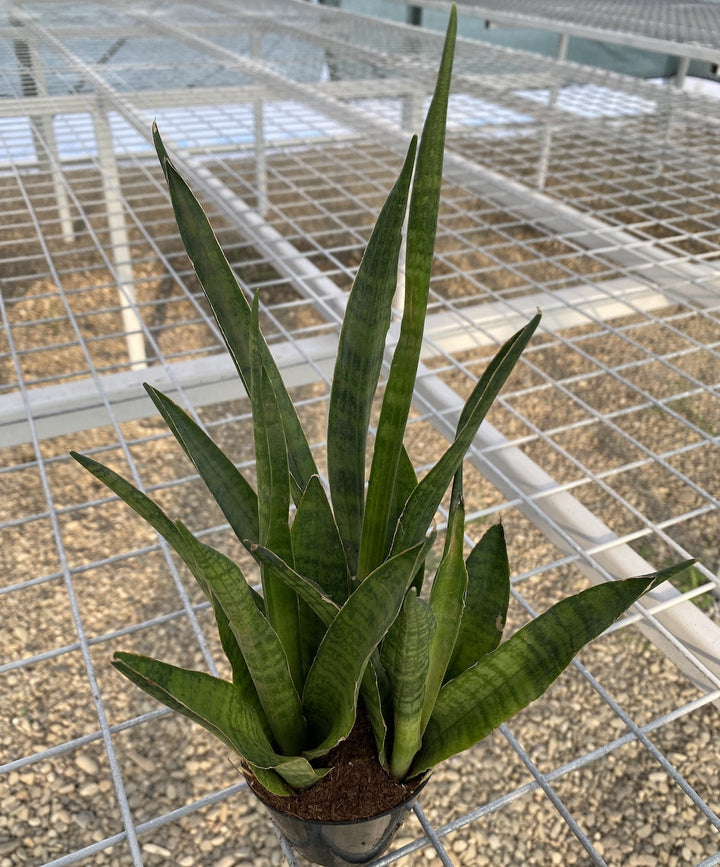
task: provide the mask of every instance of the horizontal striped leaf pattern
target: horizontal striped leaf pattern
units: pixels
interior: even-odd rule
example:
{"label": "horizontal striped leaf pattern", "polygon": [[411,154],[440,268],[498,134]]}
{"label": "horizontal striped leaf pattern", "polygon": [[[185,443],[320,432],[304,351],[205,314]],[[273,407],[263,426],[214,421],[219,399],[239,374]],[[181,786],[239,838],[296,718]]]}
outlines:
{"label": "horizontal striped leaf pattern", "polygon": [[526,625],[491,653],[442,688],[425,731],[422,747],[411,768],[412,775],[429,769],[450,756],[469,748],[544,692],[569,664],[580,649],[599,635],[645,592],[690,565],[690,561],[647,576],[603,583],[558,602],[547,611]]}

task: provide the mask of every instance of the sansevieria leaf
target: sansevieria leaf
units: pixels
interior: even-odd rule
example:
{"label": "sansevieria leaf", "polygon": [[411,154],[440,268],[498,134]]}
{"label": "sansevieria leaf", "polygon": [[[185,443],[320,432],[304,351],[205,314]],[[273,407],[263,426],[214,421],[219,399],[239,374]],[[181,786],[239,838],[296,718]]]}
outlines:
{"label": "sansevieria leaf", "polygon": [[445,550],[431,589],[430,604],[436,623],[436,628],[432,636],[429,649],[429,665],[427,674],[421,723],[424,730],[439,691],[454,648],[464,608],[468,577],[463,555],[464,537],[464,504],[461,498],[453,504],[449,518]]}
{"label": "sansevieria leaf", "polygon": [[430,524],[440,503],[474,438],[481,423],[540,322],[541,315],[537,314],[528,324],[513,335],[500,349],[486,369],[470,395],[461,416],[466,422],[458,431],[455,439],[438,461],[414,489],[399,520],[392,547],[393,551],[401,550],[417,542]]}
{"label": "sansevieria leaf", "polygon": [[390,771],[396,778],[401,779],[406,775],[413,759],[420,747],[422,736],[422,714],[430,655],[431,642],[435,631],[436,621],[431,606],[419,596],[413,586],[406,595],[401,611],[383,641],[381,657],[391,683],[394,715],[393,738]]}
{"label": "sansevieria leaf", "polygon": [[447,758],[470,747],[543,693],[569,664],[580,649],[599,635],[645,592],[689,566],[691,560],[650,575],[603,583],[561,601],[523,627],[494,651],[444,686],[440,692],[424,734],[422,747],[411,768],[411,775],[427,770]]}
{"label": "sansevieria leaf", "polygon": [[315,660],[308,674],[302,698],[310,733],[317,745],[303,753],[310,759],[322,756],[349,734],[355,720],[358,690],[368,661],[397,615],[418,565],[434,540],[429,538],[423,542],[387,560],[365,579],[349,597],[329,627],[320,646]]}
{"label": "sansevieria leaf", "polygon": [[[324,775],[325,771],[314,769],[302,756],[283,756],[273,749],[253,708],[245,703],[234,685],[203,672],[180,668],[158,660],[136,654],[120,652],[115,654],[112,663],[118,670],[152,696],[205,728],[254,766],[267,769],[272,768],[293,788],[302,788],[312,785]],[[279,794],[289,794],[287,786]]]}
{"label": "sansevieria leaf", "polygon": [[[454,54],[456,23],[456,9],[452,7],[437,81],[420,140],[408,215],[406,251],[405,297],[399,338],[393,357],[383,399],[370,472],[362,531],[358,575],[361,579],[379,564],[388,553],[385,546],[392,517],[394,490],[422,344],[432,264],[441,185],[447,111]],[[409,546],[400,545],[394,548],[395,552]]]}
{"label": "sansevieria leaf", "polygon": [[198,541],[183,526],[178,524],[191,555],[191,567],[211,589],[225,612],[254,682],[262,705],[279,748],[286,754],[299,754],[305,737],[305,723],[298,694],[291,675],[288,661],[282,643],[272,626],[255,604],[248,585],[238,565],[215,549]]}
{"label": "sansevieria leaf", "polygon": [[[160,536],[165,539],[192,571],[193,556],[184,536],[176,523],[172,521],[157,503],[113,470],[87,456],[71,452],[71,456],[111,490],[153,527]],[[196,574],[196,579],[206,597],[212,604],[222,645],[233,671],[234,682],[243,688],[244,699],[254,705],[259,707],[258,699],[243,657],[233,633],[228,624],[227,617],[206,582]],[[250,590],[251,594],[257,604],[256,592]]]}
{"label": "sansevieria leaf", "polygon": [[[258,541],[288,562],[292,562],[292,548],[289,525],[290,483],[287,444],[276,393],[264,364],[261,350],[262,338],[259,327],[259,300],[256,292],[251,311],[251,325],[249,335],[253,423],[258,491],[262,491],[258,501]],[[283,582],[277,582],[272,574],[261,568],[261,577],[267,617],[282,643],[297,690],[301,691],[304,678],[301,642],[302,629],[297,597]]]}
{"label": "sansevieria leaf", "polygon": [[416,138],[413,137],[402,170],[381,211],[350,291],[339,339],[328,414],[327,443],[328,472],[334,512],[346,550],[351,573],[356,574],[364,507],[366,444],[371,408],[378,382],[387,332],[391,321],[392,303],[397,285],[398,262],[402,239],[402,232],[416,150]]}
{"label": "sansevieria leaf", "polygon": [[166,395],[146,383],[145,389],[177,440],[195,466],[240,541],[248,539],[258,541],[258,509],[257,494],[233,463],[192,418]]}

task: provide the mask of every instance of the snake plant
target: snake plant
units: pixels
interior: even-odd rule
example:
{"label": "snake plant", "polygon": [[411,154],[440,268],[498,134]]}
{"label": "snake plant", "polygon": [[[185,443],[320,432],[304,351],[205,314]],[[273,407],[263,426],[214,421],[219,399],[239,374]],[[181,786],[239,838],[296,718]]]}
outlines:
{"label": "snake plant", "polygon": [[[339,339],[327,419],[327,479],[322,478],[276,363],[258,326],[258,298],[246,299],[197,199],[171,162],[156,128],[152,131],[182,238],[252,406],[257,480],[256,490],[186,411],[148,384],[149,396],[224,513],[230,526],[259,566],[262,593],[255,592],[236,562],[203,542],[126,479],[87,456],[72,455],[142,517],[171,545],[193,574],[213,608],[222,645],[232,668],[232,682],[129,652],[117,652],[112,663],[122,674],[166,705],[202,725],[240,755],[266,789],[280,795],[311,786],[325,774],[328,752],[351,732],[361,705],[370,719],[379,760],[396,779],[411,779],[472,745],[545,691],[583,645],[597,636],[646,591],[687,564],[651,575],[601,584],[561,601],[501,643],[510,590],[509,569],[502,526],[493,526],[466,555],[461,464],[481,422],[539,324],[539,313],[501,347],[475,386],[462,411],[454,439],[419,482],[403,443],[422,343],[437,220],[456,21],[453,8],[435,90],[419,143],[414,137],[396,183],[381,210],[349,295]],[[396,285],[406,215],[405,299],[399,336],[384,388],[367,481],[366,457],[371,409],[377,393]],[[447,533],[440,557],[427,558],[436,540],[432,528],[438,508],[451,488]],[[427,592],[422,593],[427,562],[440,560]]]}

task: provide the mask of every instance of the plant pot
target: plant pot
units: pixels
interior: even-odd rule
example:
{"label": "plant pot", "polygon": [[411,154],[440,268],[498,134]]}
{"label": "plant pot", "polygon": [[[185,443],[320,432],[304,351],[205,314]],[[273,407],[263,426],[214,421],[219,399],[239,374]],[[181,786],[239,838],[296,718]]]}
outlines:
{"label": "plant pot", "polygon": [[374,817],[352,821],[317,821],[301,818],[282,811],[258,796],[268,810],[271,820],[298,853],[311,862],[326,867],[340,867],[344,865],[365,864],[379,857],[387,849],[419,793],[427,781],[427,777],[422,783],[406,800]]}

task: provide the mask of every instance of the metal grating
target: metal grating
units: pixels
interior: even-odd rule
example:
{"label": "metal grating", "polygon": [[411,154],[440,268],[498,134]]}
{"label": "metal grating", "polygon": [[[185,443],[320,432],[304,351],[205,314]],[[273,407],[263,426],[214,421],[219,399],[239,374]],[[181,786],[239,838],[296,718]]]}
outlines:
{"label": "metal grating", "polygon": [[[112,652],[124,647],[223,672],[208,606],[164,546],[67,459],[68,448],[92,453],[141,484],[176,516],[243,561],[244,555],[141,393],[146,379],[185,402],[252,477],[248,410],[179,242],[148,137],[153,117],[200,195],[244,287],[260,288],[265,325],[323,463],[322,430],[336,335],[345,293],[409,137],[421,120],[441,46],[439,35],[302,3],[157,3],[148,13],[129,3],[0,2],[0,298],[1,598],[0,717],[0,864],[271,865],[293,857],[272,833],[223,751],[211,739],[121,684],[107,664]],[[451,104],[446,173],[426,345],[408,448],[422,469],[453,432],[459,404],[498,343],[540,306],[544,325],[477,440],[467,474],[468,542],[499,518],[505,523],[514,578],[510,629],[587,582],[645,571],[691,554],[701,560],[691,582],[659,592],[586,650],[546,696],[472,750],[441,768],[383,864],[719,864],[720,794],[716,704],[720,694],[718,603],[720,307],[717,102],[591,69],[460,41]]]}
{"label": "metal grating", "polygon": [[[568,0],[478,0],[465,0],[458,5],[462,14],[482,18],[489,24],[529,28],[623,45],[645,50],[662,52],[685,58],[706,60],[716,63],[720,55],[720,10],[713,0],[632,0],[589,0],[579,3]],[[412,5],[417,7],[443,9],[443,0],[413,0]]]}

